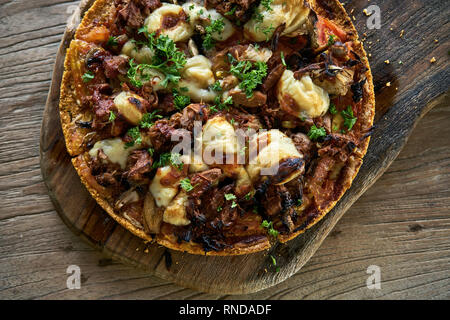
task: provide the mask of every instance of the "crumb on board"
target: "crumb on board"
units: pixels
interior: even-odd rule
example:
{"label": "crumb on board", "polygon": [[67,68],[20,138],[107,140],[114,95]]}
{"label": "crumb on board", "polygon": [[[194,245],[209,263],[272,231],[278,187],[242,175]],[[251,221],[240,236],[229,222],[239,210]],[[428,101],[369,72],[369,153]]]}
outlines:
{"label": "crumb on board", "polygon": [[389,60],[385,60],[384,63],[386,64],[390,64],[390,61]]}
{"label": "crumb on board", "polygon": [[363,12],[366,16],[370,16],[372,14],[368,12],[367,9],[364,9]]}
{"label": "crumb on board", "polygon": [[404,30],[402,29],[400,33],[400,37],[401,39],[404,35]]}
{"label": "crumb on board", "polygon": [[391,82],[387,82],[386,85],[386,87],[390,87],[391,86]]}
{"label": "crumb on board", "polygon": [[437,61],[435,57],[432,57],[430,61],[430,63],[435,63]]}

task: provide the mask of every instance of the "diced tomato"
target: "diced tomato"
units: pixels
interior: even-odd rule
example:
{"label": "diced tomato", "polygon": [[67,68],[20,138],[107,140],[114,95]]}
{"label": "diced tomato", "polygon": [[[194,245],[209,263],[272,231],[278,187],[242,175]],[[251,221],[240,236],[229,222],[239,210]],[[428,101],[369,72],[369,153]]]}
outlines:
{"label": "diced tomato", "polygon": [[329,42],[328,41],[330,35],[333,35],[338,37],[340,42],[345,42],[347,39],[347,35],[345,31],[329,20],[320,16],[318,16],[318,20],[316,25],[318,32],[318,41],[321,46],[325,45]]}
{"label": "diced tomato", "polygon": [[95,27],[88,33],[80,37],[83,40],[93,43],[100,44],[108,41],[110,37],[110,31],[104,26],[98,26],[96,27]]}

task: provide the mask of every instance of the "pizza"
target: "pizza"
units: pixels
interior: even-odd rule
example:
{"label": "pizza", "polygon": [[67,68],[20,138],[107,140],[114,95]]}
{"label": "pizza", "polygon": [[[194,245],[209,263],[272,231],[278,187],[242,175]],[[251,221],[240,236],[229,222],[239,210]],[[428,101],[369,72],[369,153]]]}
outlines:
{"label": "pizza", "polygon": [[374,91],[367,57],[350,18],[337,0],[148,0],[96,0],[84,16],[66,53],[65,69],[61,86],[59,110],[67,149],[80,179],[100,206],[121,225],[140,238],[169,248],[194,254],[221,255],[247,254],[269,248],[276,242],[287,242],[314,225],[328,213],[351,185],[361,165],[369,143],[375,110]]}

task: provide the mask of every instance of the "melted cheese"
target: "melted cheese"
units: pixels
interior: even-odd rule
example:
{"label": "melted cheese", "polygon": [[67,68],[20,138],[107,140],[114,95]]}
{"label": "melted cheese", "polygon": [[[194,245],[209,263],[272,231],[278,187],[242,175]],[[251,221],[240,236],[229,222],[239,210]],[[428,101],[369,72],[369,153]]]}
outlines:
{"label": "melted cheese", "polygon": [[201,157],[201,155],[196,155],[193,151],[191,155],[192,156],[185,155],[181,156],[181,160],[184,164],[189,165],[189,170],[188,168],[189,173],[196,173],[205,171],[209,169],[209,166],[204,163]]}
{"label": "melted cheese", "polygon": [[[142,119],[143,115],[138,105],[143,103],[144,99],[138,95],[130,92],[122,92],[114,98],[114,103],[120,114],[130,123],[134,125],[138,125]],[[136,103],[132,103],[133,99],[135,99]]]}
{"label": "melted cheese", "polygon": [[181,191],[170,204],[165,210],[163,216],[163,221],[170,224],[178,226],[185,226],[189,224],[191,220],[187,219],[186,209],[186,205],[188,200],[188,196],[186,192]]}
{"label": "melted cheese", "polygon": [[143,63],[146,64],[151,64],[152,58],[154,54],[150,48],[146,46],[141,47],[143,48],[138,49],[135,43],[135,41],[130,40],[122,47],[121,54],[122,54],[134,59],[136,61],[141,64]]}
{"label": "melted cheese", "polygon": [[203,153],[203,159],[206,164],[219,163],[223,163],[224,156],[235,154],[238,150],[238,143],[234,128],[224,117],[219,116],[208,120],[203,127],[202,135]]}
{"label": "melted cheese", "polygon": [[[251,180],[254,181],[258,179],[261,174],[267,175],[260,170],[274,168],[275,166],[280,164],[284,160],[290,158],[303,158],[303,156],[299,153],[292,140],[277,129],[272,129],[272,130],[255,135],[249,143],[249,148],[250,156],[249,163],[246,168]],[[275,174],[278,172],[271,172],[267,171],[267,174]],[[295,176],[289,178],[293,179]]]}
{"label": "melted cheese", "polygon": [[295,107],[292,111],[294,113],[299,117],[303,117],[305,114],[312,118],[318,117],[323,115],[327,112],[330,102],[328,93],[320,87],[314,84],[311,78],[307,75],[303,76],[300,80],[296,80],[292,71],[288,70],[285,70],[278,84],[278,100],[282,105],[286,95],[295,101],[296,106],[290,106],[290,108]]}
{"label": "melted cheese", "polygon": [[271,5],[272,10],[268,10],[261,4],[257,7],[256,11],[262,15],[264,21],[260,22],[253,17],[244,25],[244,35],[251,40],[259,42],[264,41],[271,38],[276,28],[286,22],[286,26],[281,35],[291,37],[306,33],[306,28],[305,24],[310,13],[310,9],[305,4],[305,0],[274,0]]}
{"label": "melted cheese", "polygon": [[137,146],[126,148],[125,144],[119,137],[114,139],[108,139],[99,141],[95,143],[93,148],[89,152],[90,158],[96,158],[100,149],[102,150],[104,154],[108,157],[109,161],[120,165],[122,169],[125,169],[128,157],[131,151],[133,151]]}
{"label": "melted cheese", "polygon": [[158,207],[167,207],[175,196],[177,195],[178,191],[178,182],[171,186],[163,186],[161,183],[161,179],[163,178],[171,172],[172,168],[171,166],[167,166],[159,168],[158,169],[149,187],[149,190],[153,196]]}
{"label": "melted cheese", "polygon": [[147,27],[149,33],[156,32],[158,31],[161,35],[166,35],[175,42],[188,40],[193,34],[193,29],[190,24],[185,21],[179,20],[175,26],[171,28],[167,29],[163,28],[163,21],[165,16],[175,16],[180,14],[184,10],[181,6],[173,4],[164,3],[161,7],[152,12],[147,18],[144,23]]}
{"label": "melted cheese", "polygon": [[244,52],[240,58],[240,59],[245,60],[250,60],[255,61],[266,62],[270,59],[272,55],[272,51],[268,48],[261,48],[257,49],[252,45],[254,44],[250,44]]}
{"label": "melted cheese", "polygon": [[211,69],[211,61],[203,55],[197,55],[188,59],[181,73],[182,78],[179,83],[179,87],[184,87],[188,89],[184,94],[190,97],[195,102],[213,102],[218,93],[209,88],[215,81],[213,73]]}
{"label": "melted cheese", "polygon": [[185,12],[189,17],[189,21],[192,28],[193,28],[198,24],[202,25],[203,27],[207,27],[213,20],[217,20],[221,19],[224,23],[224,29],[220,32],[213,32],[211,35],[213,39],[219,41],[223,41],[229,38],[235,31],[233,26],[229,20],[224,17],[214,9],[209,9],[209,10],[204,7],[192,2],[188,2],[182,5]]}
{"label": "melted cheese", "polygon": [[185,65],[182,71],[182,77],[187,80],[195,82],[200,88],[205,88],[215,83],[215,79],[213,73],[211,69],[212,65],[211,61],[203,55],[198,55],[188,58]]}

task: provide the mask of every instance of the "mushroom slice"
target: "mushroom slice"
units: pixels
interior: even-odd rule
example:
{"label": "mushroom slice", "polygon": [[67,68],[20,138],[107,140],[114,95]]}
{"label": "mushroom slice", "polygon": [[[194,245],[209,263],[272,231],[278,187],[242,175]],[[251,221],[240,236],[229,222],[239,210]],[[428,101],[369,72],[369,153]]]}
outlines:
{"label": "mushroom slice", "polygon": [[114,103],[120,114],[130,123],[134,125],[138,125],[142,119],[143,115],[142,111],[142,107],[145,102],[143,98],[133,93],[129,92],[122,92],[114,98]]}
{"label": "mushroom slice", "polygon": [[188,196],[186,192],[180,191],[179,193],[165,210],[163,216],[163,221],[170,224],[178,226],[185,226],[191,223],[187,216],[186,209],[186,205],[188,201]]}
{"label": "mushroom slice", "polygon": [[155,200],[151,192],[147,192],[147,193],[144,199],[143,211],[144,225],[148,232],[156,234],[160,232],[160,229],[163,218],[163,210],[156,207]]}

